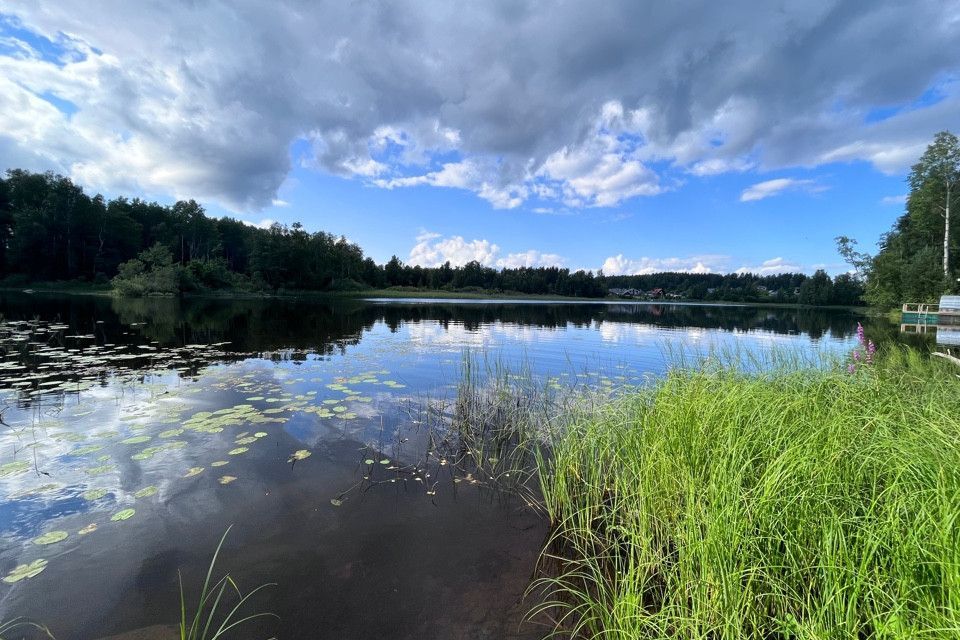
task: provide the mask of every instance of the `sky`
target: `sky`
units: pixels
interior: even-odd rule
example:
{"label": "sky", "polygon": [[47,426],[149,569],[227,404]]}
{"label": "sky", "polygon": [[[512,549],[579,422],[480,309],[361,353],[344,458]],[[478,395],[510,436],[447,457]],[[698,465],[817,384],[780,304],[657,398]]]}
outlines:
{"label": "sky", "polygon": [[869,251],[904,209],[907,173],[938,130],[960,131],[960,0],[724,2],[453,0],[365,1],[148,1],[0,0],[0,166],[66,174],[89,191],[169,202],[194,197],[214,216],[230,215],[258,225],[301,221],[308,230],[344,235],[380,263],[395,255],[407,263],[427,266],[476,260],[494,267],[553,265],[623,274],[663,271],[844,272],[833,238],[853,236]]}

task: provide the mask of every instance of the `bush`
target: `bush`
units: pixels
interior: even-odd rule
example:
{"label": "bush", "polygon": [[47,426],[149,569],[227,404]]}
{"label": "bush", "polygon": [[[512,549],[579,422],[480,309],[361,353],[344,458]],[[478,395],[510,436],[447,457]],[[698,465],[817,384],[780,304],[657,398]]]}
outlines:
{"label": "bush", "polygon": [[180,293],[181,267],[173,263],[172,253],[166,247],[158,243],[140,253],[137,257],[119,265],[118,274],[112,281],[113,288],[118,294],[128,296],[163,295],[172,295]]}

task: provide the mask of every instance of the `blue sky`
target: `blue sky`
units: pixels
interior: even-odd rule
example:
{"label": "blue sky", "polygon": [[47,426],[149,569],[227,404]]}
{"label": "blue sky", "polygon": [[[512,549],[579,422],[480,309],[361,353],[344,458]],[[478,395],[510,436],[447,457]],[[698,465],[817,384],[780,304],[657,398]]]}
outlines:
{"label": "blue sky", "polygon": [[303,222],[307,228],[345,235],[381,263],[394,254],[406,262],[429,265],[475,259],[491,266],[555,264],[615,273],[644,273],[658,270],[735,271],[846,270],[835,251],[834,236],[848,234],[869,250],[902,212],[906,172],[938,130],[960,128],[960,3],[954,0],[857,4],[826,0],[760,10],[751,2],[648,4],[610,1],[599,8],[582,4],[405,2],[359,5],[330,2],[229,3],[11,2],[0,0],[0,166],[64,172],[90,191],[170,201],[193,197],[213,215],[230,215],[257,224]]}

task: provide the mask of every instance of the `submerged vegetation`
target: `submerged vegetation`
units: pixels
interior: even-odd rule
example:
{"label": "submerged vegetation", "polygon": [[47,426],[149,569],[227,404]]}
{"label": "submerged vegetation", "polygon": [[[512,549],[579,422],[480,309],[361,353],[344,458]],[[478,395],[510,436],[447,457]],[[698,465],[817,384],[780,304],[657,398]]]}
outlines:
{"label": "submerged vegetation", "polygon": [[543,573],[532,589],[544,598],[531,615],[550,617],[562,637],[643,638],[940,638],[960,635],[960,384],[951,370],[912,351],[892,349],[877,355],[869,344],[852,368],[842,361],[829,368],[783,367],[763,374],[719,366],[674,370],[660,383],[598,408],[572,415],[539,460],[540,485],[553,532],[543,557]]}

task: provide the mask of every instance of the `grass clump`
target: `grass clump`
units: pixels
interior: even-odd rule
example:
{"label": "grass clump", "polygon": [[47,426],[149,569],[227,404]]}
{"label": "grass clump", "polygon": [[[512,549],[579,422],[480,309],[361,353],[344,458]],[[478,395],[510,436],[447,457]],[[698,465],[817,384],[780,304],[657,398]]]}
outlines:
{"label": "grass clump", "polygon": [[544,503],[555,529],[544,556],[546,576],[534,583],[547,595],[533,613],[552,616],[556,635],[613,639],[660,638],[713,639],[960,638],[960,382],[948,366],[907,351],[892,351],[851,373],[844,364],[824,370],[797,368],[758,374],[721,368],[674,370],[658,385],[574,417],[537,462]]}

